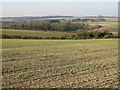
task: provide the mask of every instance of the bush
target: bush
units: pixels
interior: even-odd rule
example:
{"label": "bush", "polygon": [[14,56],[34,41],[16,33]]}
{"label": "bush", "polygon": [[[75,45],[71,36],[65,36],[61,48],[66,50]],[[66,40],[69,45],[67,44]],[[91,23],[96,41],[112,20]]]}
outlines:
{"label": "bush", "polygon": [[85,31],[78,31],[76,34],[76,39],[90,39],[94,37],[93,32]]}
{"label": "bush", "polygon": [[106,38],[111,38],[110,35],[107,34],[103,37]]}
{"label": "bush", "polygon": [[95,39],[96,39],[100,38],[100,32],[96,31],[95,33],[94,31],[94,35]]}

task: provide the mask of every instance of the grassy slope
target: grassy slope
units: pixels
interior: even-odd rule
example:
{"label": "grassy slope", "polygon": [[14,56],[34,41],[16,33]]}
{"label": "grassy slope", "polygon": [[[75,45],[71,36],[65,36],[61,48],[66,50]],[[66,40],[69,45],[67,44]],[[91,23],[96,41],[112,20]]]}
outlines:
{"label": "grassy slope", "polygon": [[96,40],[45,40],[27,40],[11,39],[13,40],[7,39],[3,39],[3,69],[3,87],[35,87],[49,87],[47,88],[54,87],[86,87],[117,87],[117,72],[118,46],[117,48],[118,43],[117,39],[110,39],[102,40],[104,39]]}
{"label": "grassy slope", "polygon": [[70,33],[64,32],[50,31],[45,32],[47,31],[39,31],[25,30],[21,30],[7,29],[3,29],[2,32],[2,34],[8,35],[12,35],[12,36],[16,35],[25,36],[31,36],[35,37],[33,36],[40,37],[44,37],[42,38],[49,37],[61,37],[67,34],[71,34]]}

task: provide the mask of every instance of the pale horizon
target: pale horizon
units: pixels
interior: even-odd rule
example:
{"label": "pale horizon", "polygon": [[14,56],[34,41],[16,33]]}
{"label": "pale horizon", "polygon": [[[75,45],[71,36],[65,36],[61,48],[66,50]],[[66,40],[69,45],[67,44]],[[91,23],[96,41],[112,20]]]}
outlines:
{"label": "pale horizon", "polygon": [[32,16],[76,16],[80,17],[85,16],[100,16],[98,15],[107,16],[118,16],[118,3],[116,2],[6,2],[2,3],[2,17],[15,17]]}

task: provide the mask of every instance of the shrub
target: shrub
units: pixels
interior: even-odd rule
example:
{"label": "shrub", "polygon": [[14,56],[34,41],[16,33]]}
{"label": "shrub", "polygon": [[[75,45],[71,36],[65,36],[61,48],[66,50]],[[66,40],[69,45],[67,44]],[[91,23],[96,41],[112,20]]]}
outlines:
{"label": "shrub", "polygon": [[111,35],[107,34],[103,37],[106,38],[110,38],[110,36]]}
{"label": "shrub", "polygon": [[93,32],[83,31],[78,31],[76,34],[76,38],[79,39],[89,39],[94,37],[92,33]]}
{"label": "shrub", "polygon": [[94,31],[94,35],[95,39],[96,39],[100,38],[100,32],[96,31],[95,33]]}

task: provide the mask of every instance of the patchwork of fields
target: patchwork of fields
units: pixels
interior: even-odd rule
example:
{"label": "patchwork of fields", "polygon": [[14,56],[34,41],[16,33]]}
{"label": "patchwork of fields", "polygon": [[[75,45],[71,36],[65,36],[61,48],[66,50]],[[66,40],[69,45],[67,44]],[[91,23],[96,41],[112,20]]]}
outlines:
{"label": "patchwork of fields", "polygon": [[117,87],[118,81],[118,72],[117,74],[118,66],[118,40],[116,39],[102,39],[96,40],[98,39],[84,40],[30,40],[24,39],[26,40],[14,39],[3,39],[2,42],[2,55],[3,59],[2,63],[3,71],[3,84],[2,86],[6,88],[13,87],[20,87],[39,88],[37,87],[46,88],[59,88],[57,87],[64,88],[73,88],[73,87],[77,88],[81,88],[94,87],[94,88],[99,87],[105,88],[106,87],[113,88]]}

